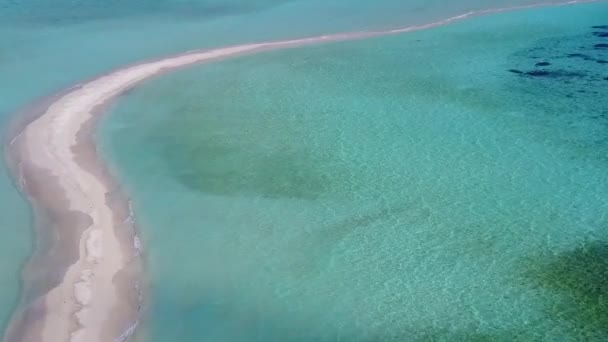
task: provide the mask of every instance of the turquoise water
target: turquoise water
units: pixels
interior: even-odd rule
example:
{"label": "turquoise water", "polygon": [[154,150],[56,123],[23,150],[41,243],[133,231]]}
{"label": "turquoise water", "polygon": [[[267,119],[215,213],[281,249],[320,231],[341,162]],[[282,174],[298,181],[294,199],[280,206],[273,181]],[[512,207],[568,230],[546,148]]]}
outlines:
{"label": "turquoise water", "polygon": [[140,338],[154,341],[606,341],[608,319],[607,284],[608,134],[608,87],[607,50],[599,46],[604,40],[591,25],[607,25],[608,4],[596,4],[509,13],[476,19],[436,29],[404,35],[261,54],[193,68],[157,79],[128,94],[115,108],[100,130],[101,147],[132,196],[144,239],[150,294]]}
{"label": "turquoise water", "polygon": [[[109,1],[87,0],[78,1],[0,0],[0,121],[5,139],[8,124],[15,111],[31,101],[127,63],[191,49],[261,40],[298,37],[311,34],[406,25],[430,21],[474,9],[534,2],[530,0],[496,1],[471,0],[446,3],[439,1],[332,1],[329,5],[326,1],[234,0],[207,0]],[[22,290],[25,297],[38,296],[30,287],[20,283],[21,269],[35,245],[30,210],[26,202],[14,188],[3,160],[0,166],[0,213],[3,238],[0,242],[0,272],[3,276],[0,285],[0,326],[5,326]]]}

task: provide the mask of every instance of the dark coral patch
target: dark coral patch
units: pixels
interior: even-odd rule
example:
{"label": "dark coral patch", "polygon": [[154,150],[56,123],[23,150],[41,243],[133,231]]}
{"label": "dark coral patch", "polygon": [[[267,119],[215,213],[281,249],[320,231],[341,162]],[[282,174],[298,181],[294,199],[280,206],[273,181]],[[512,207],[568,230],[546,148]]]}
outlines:
{"label": "dark coral patch", "polygon": [[537,66],[548,66],[552,64],[548,62],[540,62],[535,64]]}
{"label": "dark coral patch", "polygon": [[593,32],[593,36],[594,35],[598,37],[608,37],[608,32]]}
{"label": "dark coral patch", "polygon": [[538,77],[550,76],[551,74],[551,72],[543,70],[534,70],[532,71],[526,72],[526,76],[527,75]]}
{"label": "dark coral patch", "polygon": [[608,44],[604,43],[599,43],[601,44],[596,44],[595,43],[594,48],[599,49],[604,49],[608,48]]}
{"label": "dark coral patch", "polygon": [[577,77],[583,77],[584,75],[583,73],[577,72],[573,72],[562,70],[548,71],[550,70],[534,70],[526,72],[525,73],[526,75],[536,77],[560,78]]}
{"label": "dark coral patch", "polygon": [[581,58],[585,60],[595,60],[590,56],[585,54],[579,53],[572,53],[565,55],[569,58]]}
{"label": "dark coral patch", "polygon": [[603,29],[608,30],[608,25],[595,25],[597,26],[592,26],[592,28],[597,29]]}
{"label": "dark coral patch", "polygon": [[608,61],[604,60],[596,60],[597,63],[602,64],[608,64]]}

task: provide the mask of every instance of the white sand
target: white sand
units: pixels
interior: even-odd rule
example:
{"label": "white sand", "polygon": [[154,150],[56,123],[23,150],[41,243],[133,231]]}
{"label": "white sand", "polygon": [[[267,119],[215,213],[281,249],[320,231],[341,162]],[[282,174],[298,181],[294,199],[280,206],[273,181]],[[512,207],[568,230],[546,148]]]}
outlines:
{"label": "white sand", "polygon": [[50,342],[67,341],[79,341],[90,342],[115,340],[118,336],[107,336],[107,328],[114,310],[121,306],[119,293],[113,280],[119,271],[126,267],[127,258],[121,248],[120,241],[115,231],[115,214],[106,202],[106,194],[110,191],[104,181],[79,164],[73,150],[78,145],[77,136],[83,125],[97,115],[95,108],[114,99],[127,89],[154,75],[188,65],[256,51],[292,47],[321,42],[347,40],[419,30],[442,25],[478,15],[516,9],[511,8],[469,13],[430,24],[386,31],[331,35],[287,41],[245,45],[200,52],[196,51],[156,61],[143,63],[113,72],[74,89],[51,104],[41,116],[26,127],[22,134],[31,161],[35,166],[49,171],[56,177],[67,197],[70,210],[79,211],[91,217],[91,224],[80,238],[79,259],[69,267],[61,283],[47,294],[45,299],[47,311],[42,324],[42,340]]}
{"label": "white sand", "polygon": [[[106,202],[106,194],[110,191],[103,181],[77,163],[73,149],[78,142],[76,138],[81,127],[94,116],[96,107],[112,99],[134,84],[159,72],[164,68],[173,68],[205,60],[239,53],[257,48],[257,44],[190,54],[135,66],[115,72],[83,85],[54,102],[43,115],[28,125],[23,133],[28,154],[34,166],[50,171],[61,185],[69,202],[69,209],[87,214],[93,221],[80,239],[80,257],[67,271],[60,285],[49,292],[45,298],[48,311],[42,333],[44,341],[102,341],[103,330],[110,318],[113,308],[120,306],[113,280],[117,273],[125,267],[127,260],[123,255],[119,239],[115,233],[114,214]],[[76,317],[77,328],[72,327]]]}

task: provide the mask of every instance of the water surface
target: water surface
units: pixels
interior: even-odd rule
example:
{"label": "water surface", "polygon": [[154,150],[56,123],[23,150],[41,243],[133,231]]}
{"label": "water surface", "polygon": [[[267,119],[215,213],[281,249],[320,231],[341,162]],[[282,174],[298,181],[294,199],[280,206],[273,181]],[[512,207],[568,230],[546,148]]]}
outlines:
{"label": "water surface", "polygon": [[[448,5],[439,1],[366,1],[298,1],[276,0],[206,0],[110,1],[90,0],[84,1],[0,0],[0,122],[6,133],[8,123],[17,109],[30,102],[97,75],[129,63],[192,49],[271,39],[288,38],[331,32],[401,26],[434,20],[474,9],[532,2],[523,0],[503,1],[466,1],[452,2]],[[24,198],[15,189],[3,161],[0,165],[0,214],[4,239],[0,243],[0,272],[3,276],[0,288],[0,325],[5,326],[18,300],[20,287],[24,298],[30,299],[40,294],[38,290],[47,284],[19,284],[22,267],[34,248],[46,245],[49,241],[34,241],[31,212]]]}
{"label": "water surface", "polygon": [[455,341],[606,340],[608,251],[606,241],[607,141],[607,54],[598,25],[607,25],[608,5],[596,4],[501,14],[405,35],[261,54],[189,69],[160,78],[134,91],[118,104],[100,132],[101,147],[133,196],[147,252],[147,271],[151,289],[142,336],[151,341]]}

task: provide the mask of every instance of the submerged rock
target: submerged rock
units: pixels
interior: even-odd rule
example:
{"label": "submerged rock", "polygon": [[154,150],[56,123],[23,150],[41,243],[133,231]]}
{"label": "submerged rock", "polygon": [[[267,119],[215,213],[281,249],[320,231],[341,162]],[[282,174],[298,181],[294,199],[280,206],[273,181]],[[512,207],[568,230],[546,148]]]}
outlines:
{"label": "submerged rock", "polygon": [[608,61],[604,60],[596,60],[597,63],[602,64],[608,64]]}
{"label": "submerged rock", "polygon": [[594,35],[598,37],[608,37],[608,32],[593,32],[593,36]]}
{"label": "submerged rock", "polygon": [[595,43],[594,48],[599,49],[604,49],[608,48],[608,44],[604,43],[599,43],[601,44],[596,44]]}

